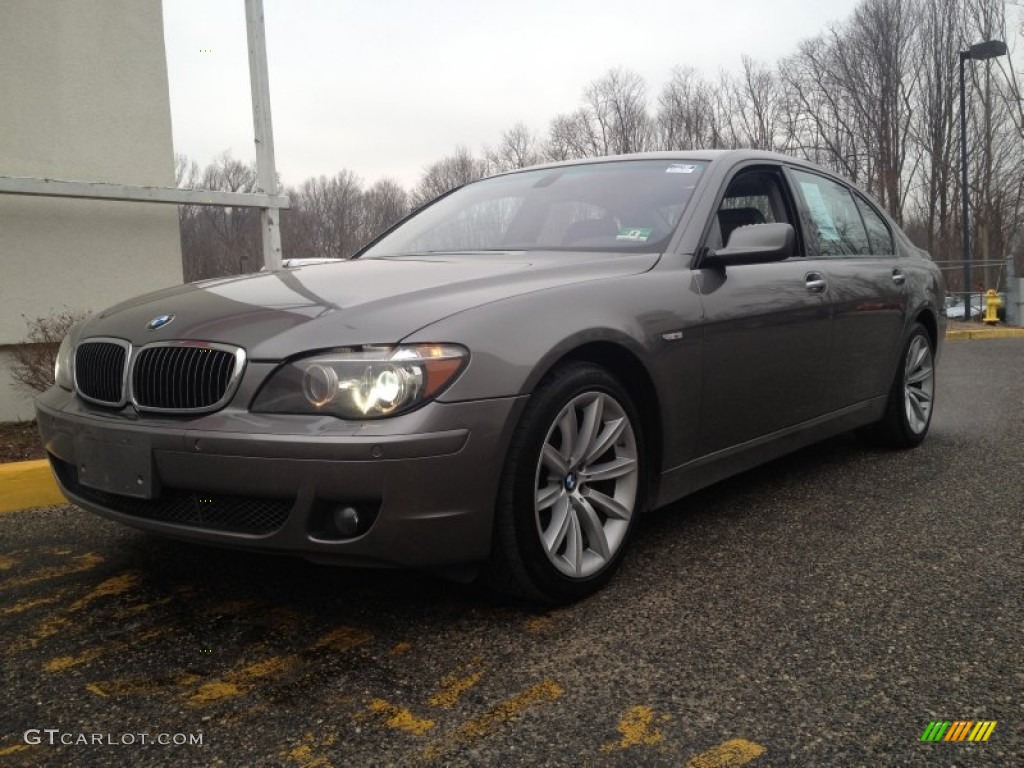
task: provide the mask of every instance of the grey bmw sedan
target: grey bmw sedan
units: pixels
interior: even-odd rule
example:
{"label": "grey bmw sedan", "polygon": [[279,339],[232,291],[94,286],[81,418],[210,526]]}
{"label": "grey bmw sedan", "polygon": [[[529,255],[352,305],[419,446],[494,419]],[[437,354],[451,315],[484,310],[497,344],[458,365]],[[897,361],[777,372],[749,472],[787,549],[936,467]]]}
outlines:
{"label": "grey bmw sedan", "polygon": [[928,432],[935,396],[935,364],[943,337],[945,292],[939,270],[870,199],[840,177],[788,156],[748,151],[635,154],[540,166],[467,184],[415,212],[350,260],[179,286],[126,301],[74,326],[59,351],[54,386],[37,400],[38,423],[55,473],[65,494],[80,507],[140,529],[203,543],[288,554],[344,565],[435,569],[536,601],[568,602],[595,591],[613,575],[644,512],[812,442],[852,429],[871,442],[905,449],[919,444]]}

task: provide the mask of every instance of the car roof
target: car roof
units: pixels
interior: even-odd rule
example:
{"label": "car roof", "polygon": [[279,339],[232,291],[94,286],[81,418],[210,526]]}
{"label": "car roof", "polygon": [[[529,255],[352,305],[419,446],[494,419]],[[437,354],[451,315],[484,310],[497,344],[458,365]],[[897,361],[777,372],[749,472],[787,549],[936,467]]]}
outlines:
{"label": "car roof", "polygon": [[734,162],[749,160],[759,160],[791,163],[828,172],[823,168],[800,158],[782,153],[750,149],[704,149],[698,150],[658,151],[588,157],[561,161],[549,162],[513,170],[493,175],[499,176],[531,170],[538,170],[571,166],[639,160],[681,160],[715,162],[726,160]]}

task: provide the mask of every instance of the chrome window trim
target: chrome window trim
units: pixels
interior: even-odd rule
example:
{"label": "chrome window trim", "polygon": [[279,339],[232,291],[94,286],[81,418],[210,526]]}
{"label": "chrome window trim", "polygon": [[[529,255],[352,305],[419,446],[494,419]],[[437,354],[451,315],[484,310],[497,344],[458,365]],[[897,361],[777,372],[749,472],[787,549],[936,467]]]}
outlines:
{"label": "chrome window trim", "polygon": [[[107,407],[124,407],[128,401],[129,373],[133,358],[133,344],[125,339],[110,337],[91,337],[86,339],[81,339],[75,344],[72,357],[72,377],[75,394],[88,402]],[[119,401],[109,401],[96,399],[84,394],[79,385],[78,376],[77,353],[83,345],[91,343],[107,343],[117,345],[125,349],[125,357],[121,379],[121,396]]]}
{"label": "chrome window trim", "polygon": [[[185,340],[151,342],[140,347],[133,352],[129,368],[128,385],[130,402],[137,411],[170,414],[193,414],[213,412],[222,408],[232,400],[240,384],[247,358],[245,350],[237,346],[213,342]],[[234,368],[223,396],[213,404],[199,408],[165,408],[140,405],[136,399],[132,380],[136,361],[144,350],[159,347],[212,349],[233,354],[235,359]]]}

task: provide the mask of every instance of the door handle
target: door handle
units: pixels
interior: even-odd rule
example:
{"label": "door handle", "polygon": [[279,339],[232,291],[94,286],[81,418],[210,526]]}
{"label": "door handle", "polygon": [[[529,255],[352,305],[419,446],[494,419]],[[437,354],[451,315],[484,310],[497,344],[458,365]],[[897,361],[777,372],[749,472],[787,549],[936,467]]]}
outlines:
{"label": "door handle", "polygon": [[813,293],[821,293],[825,291],[827,287],[827,281],[821,273],[812,272],[805,275],[806,286],[807,290]]}
{"label": "door handle", "polygon": [[892,279],[895,284],[900,286],[904,284],[906,279],[905,275],[902,270],[898,268],[894,268],[892,271]]}

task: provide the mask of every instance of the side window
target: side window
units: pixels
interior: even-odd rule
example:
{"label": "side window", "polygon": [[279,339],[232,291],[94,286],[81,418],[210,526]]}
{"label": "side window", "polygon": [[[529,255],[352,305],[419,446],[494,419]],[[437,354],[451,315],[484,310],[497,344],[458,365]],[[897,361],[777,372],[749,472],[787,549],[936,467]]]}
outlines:
{"label": "side window", "polygon": [[871,251],[868,235],[853,197],[847,188],[824,177],[794,169],[792,173],[797,183],[804,205],[801,213],[809,253],[822,256],[869,255]]}
{"label": "side window", "polygon": [[716,214],[708,244],[713,250],[726,245],[732,232],[739,227],[755,224],[789,222],[784,198],[777,172],[762,169],[742,170],[730,182]]}
{"label": "side window", "polygon": [[854,196],[867,229],[872,255],[895,255],[895,250],[891,232],[882,216],[868,203],[858,195]]}

